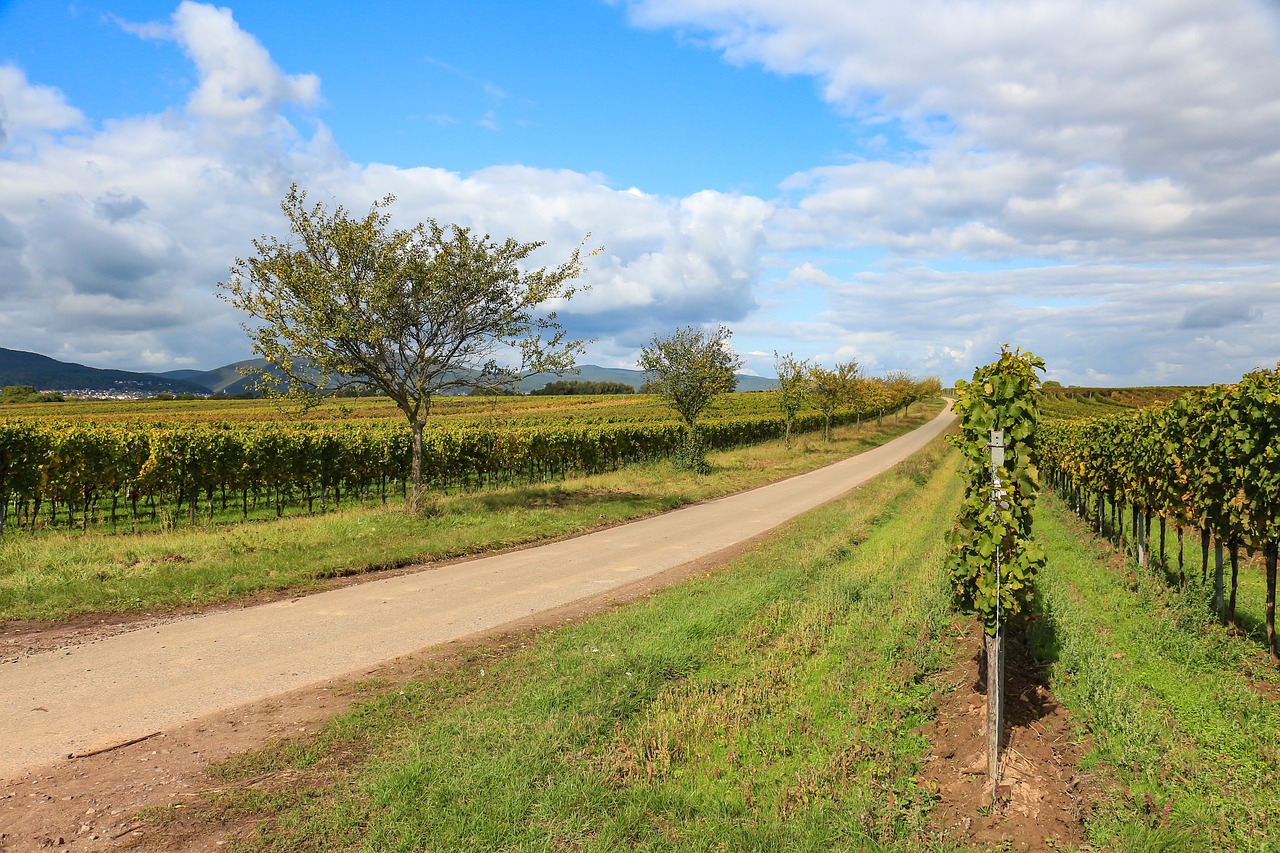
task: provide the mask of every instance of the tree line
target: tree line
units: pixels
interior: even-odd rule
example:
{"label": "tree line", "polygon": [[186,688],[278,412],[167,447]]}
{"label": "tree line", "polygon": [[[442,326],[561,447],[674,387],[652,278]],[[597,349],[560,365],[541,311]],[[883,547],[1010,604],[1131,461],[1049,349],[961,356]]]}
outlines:
{"label": "tree line", "polygon": [[604,395],[631,394],[635,393],[637,389],[627,383],[611,381],[559,380],[550,382],[541,388],[528,392],[533,396]]}

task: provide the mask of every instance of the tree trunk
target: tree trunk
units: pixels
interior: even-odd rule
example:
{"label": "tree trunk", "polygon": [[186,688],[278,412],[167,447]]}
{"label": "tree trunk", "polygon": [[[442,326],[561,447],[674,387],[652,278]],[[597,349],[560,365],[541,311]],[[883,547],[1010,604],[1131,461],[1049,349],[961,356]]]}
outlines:
{"label": "tree trunk", "polygon": [[1159,561],[1162,569],[1167,570],[1166,543],[1166,539],[1167,521],[1165,516],[1161,514],[1159,525]]}
{"label": "tree trunk", "polygon": [[408,499],[408,509],[411,514],[415,514],[421,511],[423,498],[423,478],[422,474],[423,454],[423,439],[424,423],[415,419],[411,424],[411,467],[410,478],[412,487]]}
{"label": "tree trunk", "polygon": [[1131,521],[1132,545],[1134,556],[1137,563],[1141,566],[1145,566],[1145,561],[1144,548],[1140,526],[1141,513],[1139,508],[1135,502],[1131,507]]}
{"label": "tree trunk", "polygon": [[1206,528],[1202,528],[1200,532],[1201,538],[1202,564],[1202,588],[1207,585],[1210,541],[1210,531]]}

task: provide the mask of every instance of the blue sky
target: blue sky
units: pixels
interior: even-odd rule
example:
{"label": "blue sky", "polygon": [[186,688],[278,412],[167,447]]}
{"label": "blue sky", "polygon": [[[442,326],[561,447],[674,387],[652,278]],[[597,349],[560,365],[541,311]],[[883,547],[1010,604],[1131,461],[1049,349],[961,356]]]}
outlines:
{"label": "blue sky", "polygon": [[[261,42],[284,71],[320,77],[322,100],[309,109],[287,111],[304,129],[311,119],[324,121],[345,153],[358,163],[380,162],[403,167],[429,165],[465,173],[500,163],[604,173],[612,185],[678,196],[709,188],[772,195],[778,183],[803,165],[836,161],[851,145],[846,123],[823,104],[810,77],[774,75],[757,67],[735,67],[690,40],[627,26],[625,9],[592,0],[551,3],[256,3],[230,7],[239,26]],[[49,3],[7,2],[3,16],[4,58],[25,69],[33,82],[53,85],[94,122],[161,111],[185,100],[197,77],[178,43],[140,39],[118,25],[168,20],[176,7],[172,2]]]}
{"label": "blue sky", "polygon": [[553,3],[183,3],[142,0],[0,0],[0,345],[98,366],[137,369],[210,368],[251,355],[237,316],[213,294],[235,256],[249,253],[251,238],[284,229],[277,205],[291,181],[357,210],[393,191],[397,221],[452,220],[500,235],[547,242],[542,261],[555,264],[588,233],[606,248],[586,273],[591,289],[560,311],[573,332],[595,339],[588,361],[633,367],[640,344],[681,324],[727,324],[752,373],[771,373],[774,350],[825,363],[854,358],[872,374],[896,368],[953,381],[1014,343],[1046,357],[1049,377],[1070,384],[1192,384],[1229,380],[1280,357],[1280,17],[1271,0],[1177,0],[1173,2],[934,0],[889,3],[840,0],[559,0]]}

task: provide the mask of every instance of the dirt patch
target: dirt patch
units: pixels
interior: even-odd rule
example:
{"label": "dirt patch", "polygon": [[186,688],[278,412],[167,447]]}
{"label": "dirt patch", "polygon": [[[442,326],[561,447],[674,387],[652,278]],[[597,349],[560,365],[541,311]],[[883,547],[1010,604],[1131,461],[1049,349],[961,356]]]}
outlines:
{"label": "dirt patch", "polygon": [[[471,656],[501,654],[540,630],[569,624],[619,605],[639,600],[658,589],[716,570],[767,537],[768,533],[709,556],[609,592],[507,624],[500,629],[429,649],[339,678],[223,712],[215,713],[140,741],[48,767],[0,783],[0,853],[53,850],[72,851],[156,850],[219,851],[244,828],[242,819],[223,820],[204,807],[203,795],[221,787],[205,770],[210,764],[270,743],[311,733],[342,711],[398,683],[412,680]],[[53,627],[5,625],[10,655],[78,644],[163,621],[193,617],[193,611],[130,618],[99,616]],[[164,819],[138,819],[140,811],[161,809]],[[388,575],[335,579],[337,586]],[[260,784],[280,784],[289,780],[273,779]],[[424,570],[421,566],[396,572]],[[253,603],[270,599],[256,596]],[[296,597],[296,592],[275,597]]]}
{"label": "dirt patch", "polygon": [[956,641],[955,666],[939,676],[942,687],[934,721],[924,732],[934,745],[920,783],[940,796],[930,815],[933,828],[952,841],[1023,851],[1053,851],[1087,845],[1083,822],[1092,796],[1092,781],[1078,767],[1089,745],[1076,740],[1067,712],[1054,701],[1043,672],[1035,666],[1018,643],[1009,642],[1006,669],[1006,738],[1002,754],[998,798],[994,800],[987,769],[986,684],[978,677],[982,648],[980,628],[973,619],[955,625],[962,634]]}

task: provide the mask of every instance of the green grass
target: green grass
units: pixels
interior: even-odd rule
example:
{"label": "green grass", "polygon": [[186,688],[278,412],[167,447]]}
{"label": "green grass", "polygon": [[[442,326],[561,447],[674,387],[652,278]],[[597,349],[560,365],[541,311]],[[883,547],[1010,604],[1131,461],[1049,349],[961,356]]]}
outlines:
{"label": "green grass", "polygon": [[[1105,787],[1088,825],[1092,841],[1122,849],[1237,850],[1275,851],[1280,845],[1280,712],[1275,699],[1277,674],[1256,637],[1230,635],[1209,614],[1199,589],[1184,594],[1166,587],[1162,573],[1123,563],[1106,544],[1096,540],[1052,497],[1043,502],[1036,528],[1051,557],[1039,583],[1045,612],[1041,641],[1053,658],[1054,693],[1092,733],[1097,746],[1088,763]],[[1246,576],[1246,602],[1255,601],[1259,579]]]}
{"label": "green grass", "polygon": [[927,744],[917,728],[932,715],[931,676],[946,659],[949,590],[942,567],[943,533],[958,507],[961,483],[940,440],[915,459],[862,487],[853,496],[813,511],[727,568],[594,618],[464,658],[440,672],[392,690],[331,722],[320,735],[240,758],[222,767],[212,817],[262,821],[240,847],[250,850],[868,850],[952,849],[927,828],[932,795],[915,786]]}
{"label": "green grass", "polygon": [[[244,851],[413,850],[976,850],[929,827],[932,794],[918,786],[936,687],[931,676],[949,666],[949,590],[943,567],[943,538],[960,502],[953,455],[939,442],[846,498],[802,516],[730,566],[583,622],[479,646],[404,685],[370,689],[373,697],[312,735],[235,758],[214,769],[217,788],[195,810],[207,820],[249,827],[231,846]],[[1037,533],[1050,554],[1031,637],[1033,650],[1049,663],[1052,689],[1092,748],[1082,767],[1089,839],[1097,848],[1121,851],[1280,850],[1280,680],[1256,635],[1228,633],[1206,610],[1201,589],[1180,593],[1166,586],[1163,573],[1126,564],[1047,495],[1037,515]],[[1251,613],[1260,599],[1258,577],[1246,574],[1242,607]],[[745,457],[720,472],[731,479],[752,466]],[[151,815],[159,831],[166,815]]]}
{"label": "green grass", "polygon": [[746,489],[825,465],[884,442],[930,419],[941,407],[938,403],[914,406],[911,417],[885,419],[884,423],[836,429],[831,443],[803,435],[786,451],[779,442],[710,455],[715,471],[707,476],[688,475],[665,463],[634,466],[618,472],[556,483],[479,491],[441,496],[432,518],[409,518],[397,506],[353,507],[325,514],[137,535],[63,532],[9,532],[0,538],[0,622],[22,619],[55,621],[86,613],[148,611],[232,601],[270,590],[307,590],[328,578],[494,550],[564,536]]}

